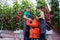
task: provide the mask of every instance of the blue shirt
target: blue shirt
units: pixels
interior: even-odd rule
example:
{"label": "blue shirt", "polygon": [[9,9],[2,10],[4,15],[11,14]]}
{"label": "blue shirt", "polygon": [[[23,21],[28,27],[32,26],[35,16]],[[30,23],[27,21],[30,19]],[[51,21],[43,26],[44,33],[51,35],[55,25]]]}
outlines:
{"label": "blue shirt", "polygon": [[25,11],[24,14],[27,18],[30,18],[30,13],[27,11]]}

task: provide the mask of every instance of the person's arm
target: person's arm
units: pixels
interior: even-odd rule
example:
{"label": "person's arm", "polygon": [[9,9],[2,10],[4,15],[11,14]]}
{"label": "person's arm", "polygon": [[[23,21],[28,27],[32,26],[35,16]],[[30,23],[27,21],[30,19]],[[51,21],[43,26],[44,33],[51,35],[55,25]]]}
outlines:
{"label": "person's arm", "polygon": [[27,12],[24,12],[24,17],[23,15],[24,19],[28,19],[31,20],[31,19],[27,17]]}
{"label": "person's arm", "polygon": [[32,19],[28,18],[24,15],[24,18],[30,20]]}

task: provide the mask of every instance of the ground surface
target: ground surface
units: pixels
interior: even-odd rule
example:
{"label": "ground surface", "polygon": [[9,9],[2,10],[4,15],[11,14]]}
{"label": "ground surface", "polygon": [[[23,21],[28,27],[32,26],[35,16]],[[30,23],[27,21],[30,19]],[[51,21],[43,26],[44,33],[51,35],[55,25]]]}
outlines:
{"label": "ground surface", "polygon": [[[0,31],[0,35],[4,38],[0,38],[0,40],[23,40],[24,36],[23,35],[23,31],[21,29],[19,33],[19,31],[12,32],[14,31],[9,31],[5,30],[7,31]],[[48,32],[47,33],[47,39],[50,40],[60,40],[60,35],[59,35],[56,33],[52,31]],[[17,34],[18,32],[18,36]]]}

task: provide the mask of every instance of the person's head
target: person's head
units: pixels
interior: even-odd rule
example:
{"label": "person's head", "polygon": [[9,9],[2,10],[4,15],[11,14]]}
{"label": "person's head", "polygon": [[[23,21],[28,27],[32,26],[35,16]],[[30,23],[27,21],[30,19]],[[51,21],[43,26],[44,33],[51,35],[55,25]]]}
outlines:
{"label": "person's head", "polygon": [[26,11],[30,12],[31,8],[29,6],[28,8],[27,6]]}
{"label": "person's head", "polygon": [[46,8],[44,6],[40,6],[40,7],[43,12]]}
{"label": "person's head", "polygon": [[42,11],[41,10],[40,6],[39,8],[38,6],[36,10],[38,11],[36,12],[38,12]]}
{"label": "person's head", "polygon": [[41,10],[46,14],[50,13],[49,12],[48,8],[43,6],[40,6]]}
{"label": "person's head", "polygon": [[41,7],[37,7],[37,12],[44,11],[45,11],[45,7],[43,6],[39,6]]}

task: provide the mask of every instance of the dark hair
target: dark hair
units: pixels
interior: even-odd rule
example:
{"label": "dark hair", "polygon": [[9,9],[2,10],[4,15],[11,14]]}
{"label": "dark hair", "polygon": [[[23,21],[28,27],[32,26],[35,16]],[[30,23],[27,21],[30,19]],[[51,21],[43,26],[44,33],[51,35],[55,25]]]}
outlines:
{"label": "dark hair", "polygon": [[45,8],[44,6],[40,6],[40,9]]}
{"label": "dark hair", "polygon": [[29,5],[27,8],[31,8]]}
{"label": "dark hair", "polygon": [[43,6],[39,6],[41,7],[36,7],[37,9],[41,9],[45,7]]}
{"label": "dark hair", "polygon": [[35,7],[38,9],[40,9],[40,7]]}

